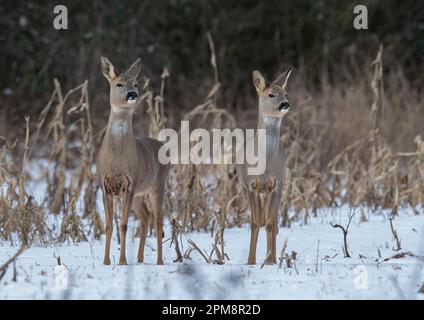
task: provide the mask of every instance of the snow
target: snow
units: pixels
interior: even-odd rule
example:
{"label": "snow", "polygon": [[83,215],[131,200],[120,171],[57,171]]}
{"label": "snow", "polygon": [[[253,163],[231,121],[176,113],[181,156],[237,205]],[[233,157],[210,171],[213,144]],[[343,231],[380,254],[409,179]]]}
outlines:
{"label": "snow", "polygon": [[[257,264],[253,266],[246,265],[250,238],[250,227],[225,229],[225,250],[230,259],[223,265],[207,264],[198,252],[192,251],[191,259],[179,264],[173,262],[176,256],[174,248],[169,246],[170,240],[164,243],[164,266],[156,266],[155,237],[148,237],[144,264],[135,262],[139,239],[130,236],[137,225],[133,221],[127,239],[127,254],[128,266],[115,265],[120,257],[116,238],[113,239],[111,254],[112,266],[103,266],[104,240],[30,247],[16,259],[16,283],[13,279],[13,265],[10,265],[0,284],[0,299],[205,299],[397,299],[401,298],[424,299],[424,294],[417,293],[423,283],[424,215],[413,215],[411,210],[403,209],[393,221],[401,240],[402,250],[398,252],[393,249],[396,245],[391,232],[387,212],[366,213],[367,221],[361,223],[359,215],[355,216],[349,229],[348,246],[352,258],[344,258],[342,248],[343,240],[342,231],[331,227],[330,222],[346,225],[349,211],[345,208],[321,210],[315,218],[310,219],[306,225],[300,222],[293,223],[291,228],[280,228],[277,241],[278,253],[282,248],[284,240],[288,238],[287,253],[294,251],[298,254],[292,267],[274,265],[261,267],[266,252],[266,236],[263,227],[258,241]],[[183,253],[189,246],[186,240],[191,239],[201,248],[210,253],[213,241],[209,233],[194,232],[183,235]],[[0,242],[0,266],[19,249],[5,242]],[[412,254],[386,260],[401,252]],[[172,233],[168,225],[165,230],[165,240]],[[57,256],[61,258],[62,266],[57,265]]]}

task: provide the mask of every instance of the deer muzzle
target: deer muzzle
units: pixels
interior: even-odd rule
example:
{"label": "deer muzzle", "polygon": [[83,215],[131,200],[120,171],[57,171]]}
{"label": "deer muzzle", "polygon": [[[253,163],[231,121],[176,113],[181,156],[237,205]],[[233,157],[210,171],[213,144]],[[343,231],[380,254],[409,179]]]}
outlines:
{"label": "deer muzzle", "polygon": [[286,102],[282,102],[279,107],[279,111],[282,112],[284,110],[288,110],[290,106],[289,102],[285,101]]}
{"label": "deer muzzle", "polygon": [[131,91],[127,93],[126,99],[127,103],[135,103],[138,95],[137,92],[133,91]]}

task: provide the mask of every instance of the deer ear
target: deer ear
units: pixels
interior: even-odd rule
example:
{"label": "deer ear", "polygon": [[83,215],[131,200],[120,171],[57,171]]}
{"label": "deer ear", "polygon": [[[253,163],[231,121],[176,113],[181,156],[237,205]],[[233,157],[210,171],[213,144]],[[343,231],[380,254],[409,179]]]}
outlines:
{"label": "deer ear", "polygon": [[258,93],[259,94],[260,94],[264,91],[266,87],[266,83],[265,79],[259,71],[255,70],[252,75],[253,82]]}
{"label": "deer ear", "polygon": [[287,69],[289,70],[284,71],[273,83],[277,85],[282,87],[284,90],[286,86],[289,78],[291,74],[292,70],[291,69]]}
{"label": "deer ear", "polygon": [[101,63],[102,71],[104,75],[109,81],[114,79],[117,75],[116,71],[112,63],[105,57],[101,57]]}
{"label": "deer ear", "polygon": [[142,59],[138,58],[137,59],[128,69],[126,73],[132,78],[135,79],[139,74],[141,70],[141,60]]}

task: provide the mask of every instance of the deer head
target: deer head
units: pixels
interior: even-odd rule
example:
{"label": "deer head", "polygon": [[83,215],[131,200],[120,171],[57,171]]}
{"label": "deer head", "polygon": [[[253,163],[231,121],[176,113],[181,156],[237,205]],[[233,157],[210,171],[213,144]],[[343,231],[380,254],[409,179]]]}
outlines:
{"label": "deer head", "polygon": [[138,89],[137,76],[139,75],[141,67],[140,57],[129,67],[127,71],[118,75],[117,71],[111,62],[105,57],[101,57],[102,72],[109,82],[110,86],[110,103],[113,109],[122,110],[132,110],[136,103],[138,98]]}
{"label": "deer head", "polygon": [[275,80],[271,84],[267,84],[265,79],[259,71],[255,70],[253,73],[253,82],[255,86],[257,93],[259,97],[259,112],[264,116],[268,116],[283,117],[288,111],[290,107],[287,96],[287,93],[285,89],[289,78],[291,73],[290,68],[284,72]]}

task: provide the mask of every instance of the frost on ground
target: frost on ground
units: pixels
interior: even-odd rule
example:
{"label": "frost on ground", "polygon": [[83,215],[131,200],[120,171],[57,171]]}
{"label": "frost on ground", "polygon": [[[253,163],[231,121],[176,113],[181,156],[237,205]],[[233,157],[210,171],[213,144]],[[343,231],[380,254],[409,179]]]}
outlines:
{"label": "frost on ground", "polygon": [[[278,252],[282,249],[284,241],[288,238],[286,253],[293,259],[289,268],[285,259],[282,265],[261,266],[266,250],[266,238],[264,228],[259,235],[256,266],[246,266],[250,236],[249,226],[225,230],[225,249],[229,258],[224,265],[208,264],[198,252],[194,251],[184,263],[174,263],[175,251],[168,240],[164,245],[164,266],[156,266],[155,237],[149,237],[147,242],[145,264],[139,264],[135,261],[139,238],[128,237],[127,250],[128,267],[114,264],[120,256],[116,237],[113,242],[111,267],[102,265],[104,241],[98,241],[31,247],[18,257],[14,266],[10,264],[0,283],[0,299],[215,299],[396,299],[403,298],[424,299],[424,294],[419,292],[424,281],[423,272],[424,216],[410,214],[408,210],[403,210],[393,222],[401,241],[402,250],[397,251],[386,213],[371,213],[366,215],[367,222],[362,222],[359,215],[355,216],[349,229],[348,245],[351,258],[343,258],[343,236],[341,230],[332,227],[331,223],[346,224],[349,214],[343,209],[334,210],[329,209],[319,213],[318,218],[313,218],[306,225],[300,222],[294,223],[291,228],[281,228],[277,238]],[[188,233],[183,236],[183,252],[189,247],[187,240],[192,239],[200,248],[210,253],[213,241],[209,233]],[[19,249],[3,241],[0,245],[0,266]],[[165,240],[171,234],[169,225],[165,231]],[[63,265],[58,266],[57,256]]]}

